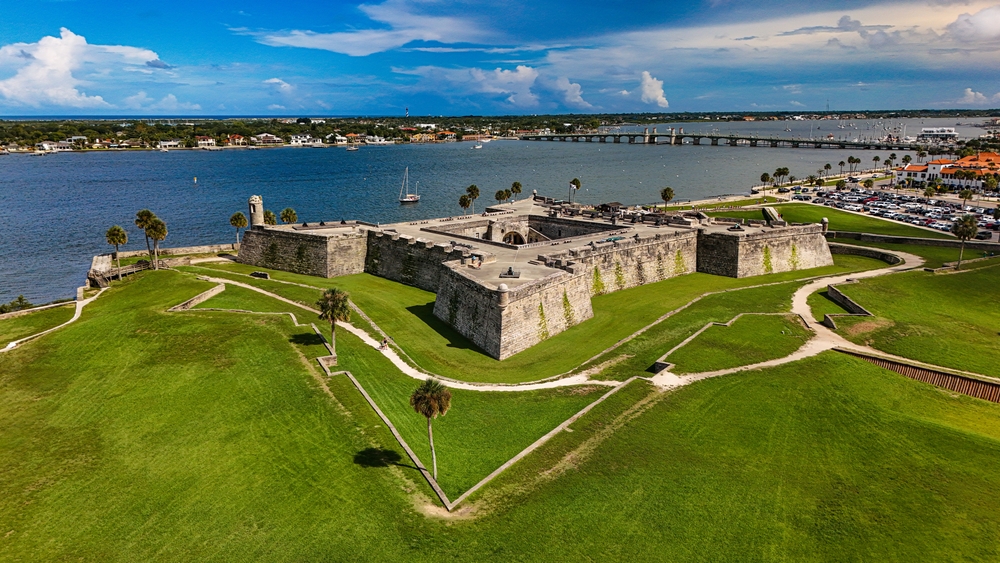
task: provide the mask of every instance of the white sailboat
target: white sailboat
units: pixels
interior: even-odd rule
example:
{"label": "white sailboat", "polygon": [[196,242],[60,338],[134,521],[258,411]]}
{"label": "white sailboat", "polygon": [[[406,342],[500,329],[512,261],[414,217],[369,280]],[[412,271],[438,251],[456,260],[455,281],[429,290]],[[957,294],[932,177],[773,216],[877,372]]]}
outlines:
{"label": "white sailboat", "polygon": [[399,196],[399,200],[400,204],[406,204],[419,203],[420,197],[417,193],[418,183],[413,194],[409,193],[408,184],[408,166],[404,171],[404,175]]}

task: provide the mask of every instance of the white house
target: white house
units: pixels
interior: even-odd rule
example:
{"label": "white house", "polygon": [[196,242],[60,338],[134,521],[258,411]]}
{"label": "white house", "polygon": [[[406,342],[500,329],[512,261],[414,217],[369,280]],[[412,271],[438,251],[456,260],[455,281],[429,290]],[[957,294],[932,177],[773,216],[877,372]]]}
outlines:
{"label": "white house", "polygon": [[347,138],[336,133],[331,133],[325,137],[327,144],[341,145],[345,145],[349,142]]}
{"label": "white house", "polygon": [[163,140],[159,141],[158,146],[159,148],[163,149],[176,148],[180,148],[181,144],[181,141],[177,139],[173,139],[171,140]]}
{"label": "white house", "polygon": [[269,146],[280,146],[284,144],[283,140],[279,137],[268,133],[263,133],[253,137],[254,142],[258,145]]}
{"label": "white house", "polygon": [[205,136],[196,136],[196,140],[198,148],[212,147],[216,147],[216,142],[213,137]]}
{"label": "white house", "polygon": [[289,144],[293,146],[307,146],[311,145],[319,140],[312,137],[310,134],[306,133],[307,134],[300,134],[292,135],[291,139]]}

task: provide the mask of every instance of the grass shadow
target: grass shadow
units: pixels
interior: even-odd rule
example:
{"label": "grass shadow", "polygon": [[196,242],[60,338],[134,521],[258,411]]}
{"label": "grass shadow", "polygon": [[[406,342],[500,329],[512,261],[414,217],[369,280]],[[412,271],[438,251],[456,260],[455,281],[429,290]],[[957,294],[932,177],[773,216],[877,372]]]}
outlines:
{"label": "grass shadow", "polygon": [[434,301],[426,304],[407,307],[407,310],[448,341],[447,347],[451,348],[472,350],[480,353],[486,355],[481,349],[446,323],[438,318],[433,314]]}
{"label": "grass shadow", "polygon": [[307,346],[323,346],[325,341],[324,338],[314,332],[304,332],[292,335],[288,342],[298,345]]}

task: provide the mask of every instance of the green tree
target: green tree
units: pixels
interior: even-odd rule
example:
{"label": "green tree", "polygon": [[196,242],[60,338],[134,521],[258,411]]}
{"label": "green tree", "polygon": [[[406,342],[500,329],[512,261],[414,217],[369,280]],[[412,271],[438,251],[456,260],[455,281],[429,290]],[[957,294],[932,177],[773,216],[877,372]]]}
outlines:
{"label": "green tree", "polygon": [[433,441],[432,420],[438,416],[444,416],[451,407],[451,393],[445,386],[438,381],[432,378],[424,381],[411,395],[410,404],[418,414],[424,415],[427,419],[429,444],[432,454],[433,477],[437,479],[436,452]]}
{"label": "green tree", "polygon": [[122,227],[115,225],[107,230],[106,235],[106,240],[109,245],[113,245],[115,248],[115,255],[118,271],[118,279],[121,279],[119,250],[119,246],[127,244],[128,238],[126,231]]}
{"label": "green tree", "polygon": [[157,219],[156,215],[149,209],[143,209],[137,212],[134,223],[139,229],[143,230],[146,239],[147,249],[151,263],[153,260],[153,251],[150,244],[150,239],[148,229],[152,222]]}
{"label": "green tree", "polygon": [[877,168],[880,161],[880,157],[878,155],[874,155],[872,161],[873,163],[875,168]]}
{"label": "green tree", "polygon": [[235,212],[231,217],[229,221],[231,226],[233,226],[236,230],[236,243],[239,244],[240,240],[239,233],[240,229],[246,228],[248,224],[246,216],[241,212]]}
{"label": "green tree", "polygon": [[349,294],[346,292],[337,288],[331,288],[325,290],[316,304],[320,311],[319,319],[331,323],[331,347],[336,358],[336,322],[350,322],[350,317]]}
{"label": "green tree", "polygon": [[472,210],[472,214],[475,214],[474,205],[475,200],[480,196],[480,191],[477,185],[473,184],[466,188],[466,195],[468,196]]}
{"label": "green tree", "polygon": [[968,200],[972,199],[975,193],[970,189],[966,188],[959,192],[959,196],[963,201],[963,210],[966,205]]}
{"label": "green tree", "polygon": [[924,189],[923,196],[926,198],[932,198],[936,195],[936,191],[933,185],[929,185]]}
{"label": "green tree", "polygon": [[835,186],[837,190],[842,190],[846,188],[847,184],[845,180],[838,180]]}
{"label": "green tree", "polygon": [[993,192],[997,190],[998,184],[998,179],[994,176],[990,175],[986,176],[983,182],[983,187],[985,191],[989,192]]}
{"label": "green tree", "polygon": [[870,189],[874,187],[874,182],[870,177],[863,182],[863,185],[866,189]]}
{"label": "green tree", "polygon": [[495,192],[495,196],[494,196],[498,204],[503,202],[502,201],[504,200],[505,192],[504,190],[499,190]]}
{"label": "green tree", "polygon": [[459,197],[458,204],[463,210],[463,216],[472,204],[472,199],[466,194],[464,194]]}
{"label": "green tree", "polygon": [[763,185],[763,191],[766,193],[768,183],[771,181],[771,177],[769,173],[766,172],[761,174],[760,179]]}
{"label": "green tree", "polygon": [[912,157],[909,155],[904,155],[902,159],[903,165],[907,165],[912,162]]}
{"label": "green tree", "polygon": [[956,270],[960,269],[964,253],[964,245],[966,241],[976,236],[978,227],[977,222],[974,216],[967,214],[954,221],[951,228],[951,232],[961,241],[959,261],[956,266]]}
{"label": "green tree", "polygon": [[148,237],[153,240],[153,268],[158,270],[159,260],[159,243],[167,238],[168,232],[167,225],[160,218],[154,218],[146,230]]}
{"label": "green tree", "polygon": [[267,225],[277,225],[277,218],[273,211],[269,210],[265,210],[263,215],[264,223]]}
{"label": "green tree", "polygon": [[504,192],[504,201],[510,201],[513,195],[511,189],[505,189]]}
{"label": "green tree", "polygon": [[826,163],[823,167],[823,168],[826,172],[827,175],[829,175],[831,168],[832,170],[832,166],[830,163]]}
{"label": "green tree", "polygon": [[522,184],[517,181],[512,183],[510,190],[514,197],[514,201],[516,202],[516,196],[522,193]]}
{"label": "green tree", "polygon": [[569,199],[571,203],[573,198],[573,193],[580,190],[582,185],[581,182],[578,178],[573,178],[570,183]]}
{"label": "green tree", "polygon": [[843,170],[846,163],[844,161],[840,161],[838,164],[840,168],[840,175],[843,175]]}
{"label": "green tree", "polygon": [[670,201],[674,199],[675,195],[674,190],[670,187],[665,187],[660,190],[660,197],[664,202],[666,206]]}
{"label": "green tree", "polygon": [[280,216],[281,221],[286,224],[293,223],[297,222],[297,214],[294,209],[289,207],[281,211]]}

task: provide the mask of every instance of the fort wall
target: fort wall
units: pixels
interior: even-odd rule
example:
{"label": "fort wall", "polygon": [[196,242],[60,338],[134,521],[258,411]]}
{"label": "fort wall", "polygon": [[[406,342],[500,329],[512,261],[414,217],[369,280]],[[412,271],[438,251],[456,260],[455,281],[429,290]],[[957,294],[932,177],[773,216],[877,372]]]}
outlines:
{"label": "fort wall", "polygon": [[364,271],[391,280],[418,287],[427,291],[437,292],[441,282],[441,276],[445,269],[442,263],[470,256],[468,249],[399,234],[379,231],[369,231],[367,238],[366,253],[364,260]]}
{"label": "fort wall", "polygon": [[800,226],[773,228],[744,232],[703,232],[699,233],[697,269],[700,272],[739,278],[827,266],[833,264],[832,256],[822,232],[822,225],[804,225]]}
{"label": "fort wall", "polygon": [[340,234],[329,236],[286,230],[257,228],[246,232],[237,258],[238,262],[257,266],[322,277],[331,277],[354,274],[363,272],[367,250],[366,231],[360,230],[352,234]]}

